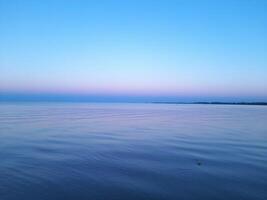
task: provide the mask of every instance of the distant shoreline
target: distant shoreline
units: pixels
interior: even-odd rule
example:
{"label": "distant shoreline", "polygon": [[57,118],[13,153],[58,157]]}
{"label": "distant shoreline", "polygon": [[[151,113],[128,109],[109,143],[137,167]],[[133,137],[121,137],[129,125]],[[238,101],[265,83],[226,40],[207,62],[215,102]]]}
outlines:
{"label": "distant shoreline", "polygon": [[164,101],[160,101],[148,102],[150,101],[144,102],[145,101],[141,102],[121,101],[90,101],[82,100],[84,101],[74,100],[16,100],[18,101],[12,100],[2,100],[0,97],[0,104],[3,103],[117,103],[115,104],[122,103],[132,103],[136,104],[140,103],[153,104],[181,104],[186,105],[184,104],[193,105],[237,105],[252,105],[267,106],[267,102],[216,102],[218,101],[210,102],[180,102]]}
{"label": "distant shoreline", "polygon": [[150,103],[159,104],[193,104],[210,105],[260,105],[267,106],[267,102],[152,102]]}

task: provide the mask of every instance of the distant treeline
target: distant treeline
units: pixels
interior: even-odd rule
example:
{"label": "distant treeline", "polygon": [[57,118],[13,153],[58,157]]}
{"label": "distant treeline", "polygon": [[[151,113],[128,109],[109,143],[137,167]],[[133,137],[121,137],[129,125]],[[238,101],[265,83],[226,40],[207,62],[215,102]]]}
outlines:
{"label": "distant treeline", "polygon": [[216,104],[229,105],[267,105],[267,102],[194,102],[194,104],[214,104],[218,105]]}
{"label": "distant treeline", "polygon": [[267,105],[267,102],[188,102],[190,103],[186,102],[153,102],[151,103],[167,104],[205,104],[220,105]]}

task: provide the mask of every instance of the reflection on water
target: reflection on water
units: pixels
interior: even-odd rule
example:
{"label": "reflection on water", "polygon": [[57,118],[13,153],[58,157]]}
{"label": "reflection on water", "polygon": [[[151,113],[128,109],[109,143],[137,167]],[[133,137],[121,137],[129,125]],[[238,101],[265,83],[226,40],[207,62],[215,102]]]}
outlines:
{"label": "reflection on water", "polygon": [[0,104],[0,200],[61,200],[78,199],[107,200],[114,199],[118,200],[181,199],[191,200],[196,199],[220,199],[267,200],[267,106],[196,105],[123,104],[47,103],[29,103],[27,104]]}

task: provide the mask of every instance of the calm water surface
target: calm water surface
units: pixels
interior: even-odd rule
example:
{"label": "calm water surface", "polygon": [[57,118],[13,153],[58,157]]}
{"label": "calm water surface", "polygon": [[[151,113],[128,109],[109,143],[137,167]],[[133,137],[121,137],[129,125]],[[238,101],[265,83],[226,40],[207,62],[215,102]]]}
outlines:
{"label": "calm water surface", "polygon": [[267,200],[267,107],[262,106],[200,105],[118,104],[54,103],[29,103],[25,104],[0,104],[0,200],[114,200],[160,200],[164,199],[176,200],[180,199],[191,200],[215,200],[219,199],[228,200]]}

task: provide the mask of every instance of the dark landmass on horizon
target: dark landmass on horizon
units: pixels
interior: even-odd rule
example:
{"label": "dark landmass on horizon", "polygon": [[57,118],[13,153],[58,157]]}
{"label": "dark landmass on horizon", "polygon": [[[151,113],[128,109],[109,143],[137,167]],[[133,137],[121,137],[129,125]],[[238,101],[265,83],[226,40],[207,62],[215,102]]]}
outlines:
{"label": "dark landmass on horizon", "polygon": [[197,104],[218,105],[263,105],[267,106],[267,102],[153,102],[151,103],[160,104]]}

